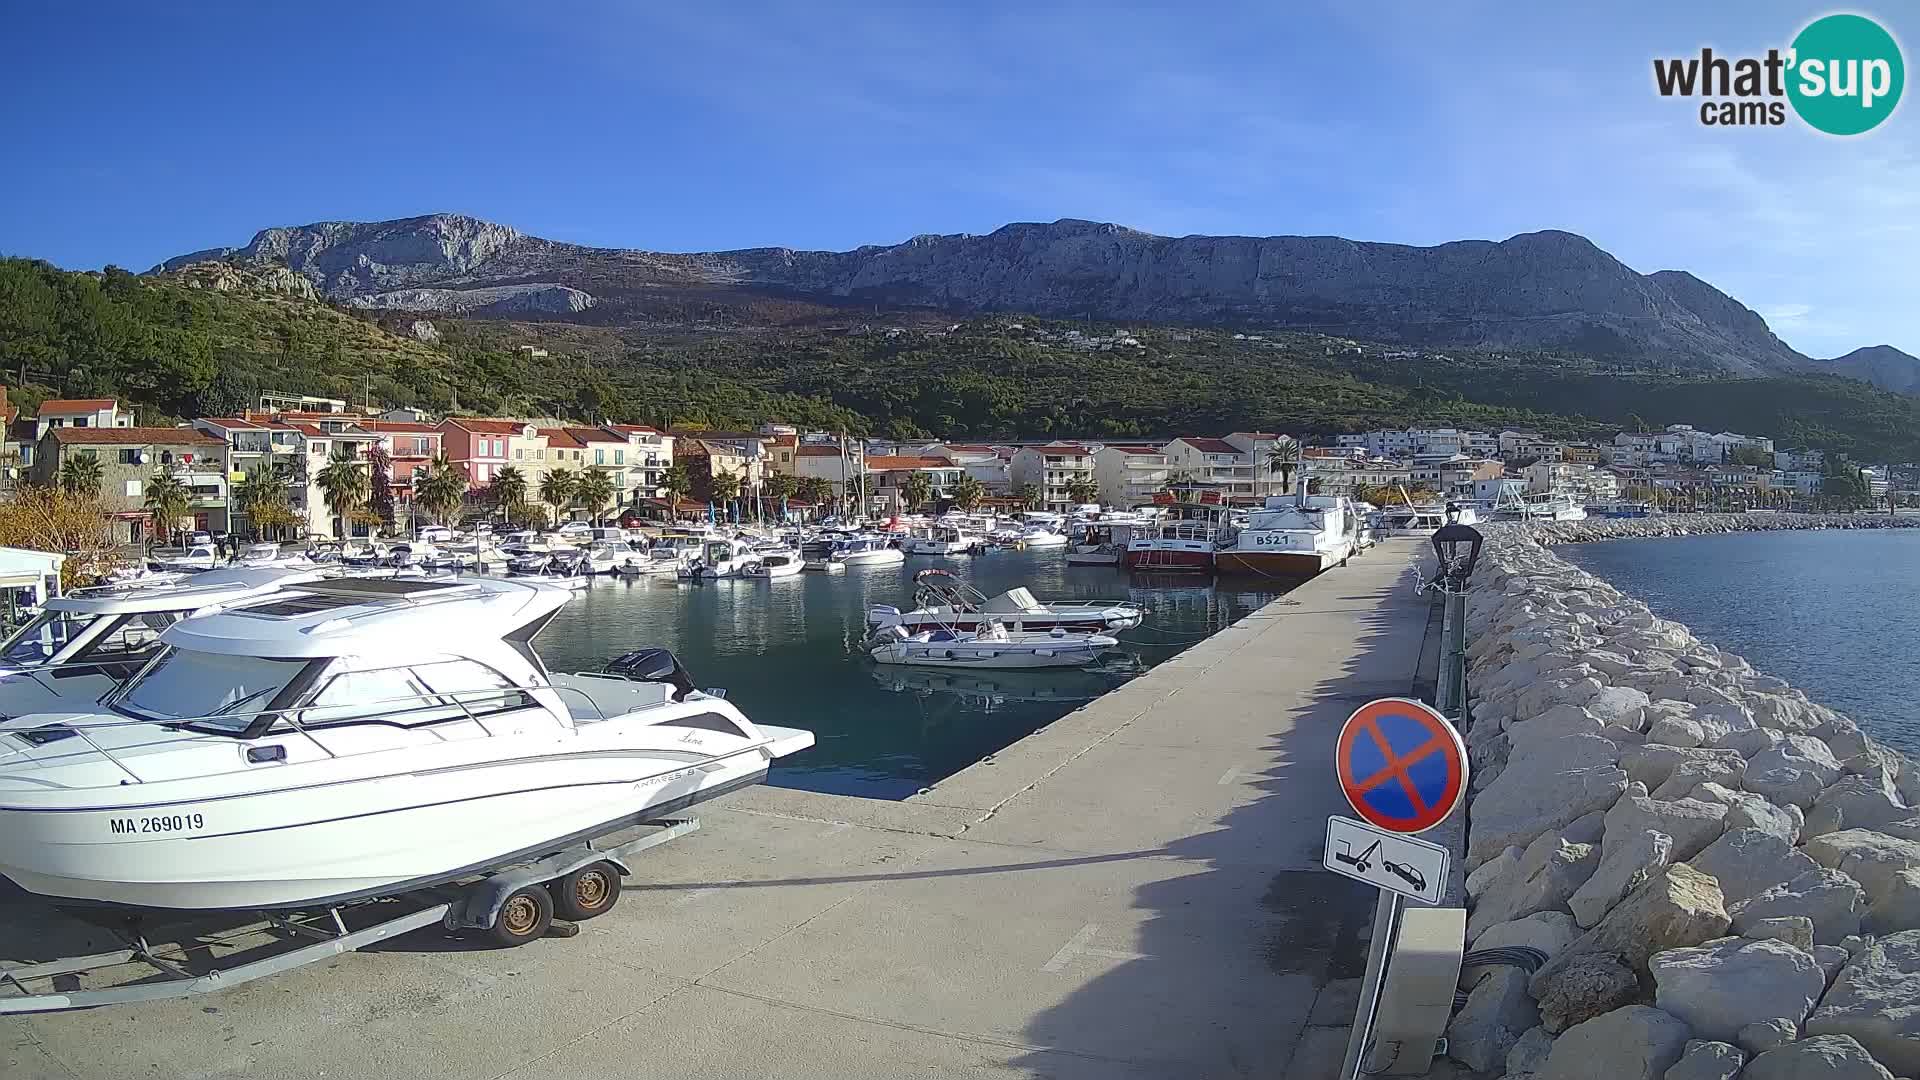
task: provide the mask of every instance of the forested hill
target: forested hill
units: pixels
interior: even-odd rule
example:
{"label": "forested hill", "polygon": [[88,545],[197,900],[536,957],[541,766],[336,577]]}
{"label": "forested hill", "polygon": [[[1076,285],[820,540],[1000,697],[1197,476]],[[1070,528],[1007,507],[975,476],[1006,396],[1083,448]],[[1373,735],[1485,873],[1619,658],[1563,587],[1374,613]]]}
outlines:
{"label": "forested hill", "polygon": [[120,396],[143,409],[143,420],[234,412],[265,388],[444,410],[739,427],[771,419],[852,432],[979,439],[1063,435],[1147,437],[1257,429],[1315,434],[1422,423],[1531,428],[1558,434],[1607,434],[1632,418],[1772,435],[1782,443],[1827,446],[1877,460],[1920,461],[1920,402],[1837,377],[1731,378],[1642,371],[1568,354],[1463,351],[1408,353],[1333,337],[1053,322],[996,315],[959,322],[654,331],[548,322],[528,323],[341,310],[289,292],[272,277],[189,286],[179,275],[75,274],[23,259],[0,260],[0,362],[16,404],[51,396]]}

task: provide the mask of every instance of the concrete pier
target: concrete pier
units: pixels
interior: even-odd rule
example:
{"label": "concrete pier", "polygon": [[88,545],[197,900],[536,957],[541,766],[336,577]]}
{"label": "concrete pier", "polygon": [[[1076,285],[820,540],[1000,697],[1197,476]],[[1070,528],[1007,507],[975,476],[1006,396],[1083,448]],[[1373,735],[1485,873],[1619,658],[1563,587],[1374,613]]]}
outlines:
{"label": "concrete pier", "polygon": [[[142,1077],[793,1077],[1326,1077],[1338,1068],[1374,894],[1319,867],[1325,816],[1344,809],[1331,762],[1337,726],[1362,701],[1414,690],[1430,612],[1410,587],[1420,543],[1397,540],[1311,582],[1165,664],[915,798],[896,804],[762,787],[702,811],[704,829],[645,856],[619,907],[578,934],[503,951],[427,931],[214,997],[0,1021],[0,1075],[9,1079]],[[22,961],[110,946],[104,934],[13,896],[0,901],[0,957]]]}

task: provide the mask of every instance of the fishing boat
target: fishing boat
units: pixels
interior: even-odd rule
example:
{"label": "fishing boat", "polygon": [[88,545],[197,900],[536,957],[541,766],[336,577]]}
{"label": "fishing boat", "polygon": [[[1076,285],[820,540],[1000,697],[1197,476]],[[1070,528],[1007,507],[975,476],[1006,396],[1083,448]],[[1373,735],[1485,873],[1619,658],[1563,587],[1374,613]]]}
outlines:
{"label": "fishing boat", "polygon": [[1066,555],[1068,565],[1105,566],[1116,566],[1120,564],[1135,526],[1129,523],[1089,522],[1079,527]]}
{"label": "fishing boat", "polygon": [[915,608],[905,611],[889,605],[872,605],[866,614],[869,628],[900,626],[912,633],[945,628],[969,633],[990,622],[1001,622],[1022,630],[1048,630],[1059,628],[1081,631],[1129,629],[1140,624],[1144,616],[1143,609],[1127,601],[1089,600],[1039,602],[1026,587],[1011,589],[990,598],[945,569],[927,569],[914,574]]}
{"label": "fishing boat", "polygon": [[1155,504],[1164,514],[1154,526],[1132,532],[1121,564],[1132,571],[1143,573],[1211,573],[1215,567],[1215,555],[1224,530],[1228,527],[1231,512],[1212,491],[1195,494],[1191,493],[1165,493],[1165,499]]}
{"label": "fishing boat", "polygon": [[163,651],[137,676],[96,706],[0,722],[0,873],[30,892],[59,901],[190,911],[312,908],[417,890],[555,851],[762,782],[772,761],[813,744],[809,731],[756,725],[724,698],[700,693],[676,661],[637,668],[633,677],[549,674],[530,643],[571,594],[537,583],[471,577],[455,583],[337,579],[178,623],[162,634]]}
{"label": "fishing boat", "polygon": [[1247,522],[1215,555],[1219,574],[1277,578],[1306,578],[1346,562],[1355,553],[1360,519],[1346,496],[1300,494],[1268,497],[1263,508],[1250,514]]}

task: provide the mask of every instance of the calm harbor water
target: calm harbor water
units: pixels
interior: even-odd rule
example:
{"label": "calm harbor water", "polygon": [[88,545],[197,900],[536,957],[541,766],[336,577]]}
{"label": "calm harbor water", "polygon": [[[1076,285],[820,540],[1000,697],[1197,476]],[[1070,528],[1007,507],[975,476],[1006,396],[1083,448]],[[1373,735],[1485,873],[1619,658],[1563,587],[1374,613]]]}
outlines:
{"label": "calm harbor water", "polygon": [[[601,578],[564,608],[539,638],[540,652],[554,670],[596,670],[612,655],[649,644],[673,649],[700,686],[721,686],[751,719],[814,730],[817,747],[777,763],[770,782],[784,786],[880,798],[903,798],[1011,744],[1273,599],[1280,591],[1169,577],[1132,577],[1113,568],[1068,567],[1061,552],[995,552],[975,558],[910,557],[904,565],[850,568],[843,574],[807,574],[775,581],[725,580],[695,586],[668,581]],[[876,603],[912,607],[912,572],[934,566],[950,569],[989,596],[1022,584],[1040,598],[1129,598],[1151,610],[1143,626],[1117,634],[1123,643],[1112,660],[1089,670],[952,672],[875,664],[857,647],[866,634],[865,611]]]}
{"label": "calm harbor water", "polygon": [[1648,603],[1660,616],[1686,623],[1703,639],[1747,657],[1757,668],[1785,679],[1812,699],[1848,714],[1876,737],[1908,753],[1920,753],[1920,720],[1908,696],[1920,683],[1920,530],[1883,530],[1779,532],[1646,540],[1620,540],[1561,547],[1562,555]]}

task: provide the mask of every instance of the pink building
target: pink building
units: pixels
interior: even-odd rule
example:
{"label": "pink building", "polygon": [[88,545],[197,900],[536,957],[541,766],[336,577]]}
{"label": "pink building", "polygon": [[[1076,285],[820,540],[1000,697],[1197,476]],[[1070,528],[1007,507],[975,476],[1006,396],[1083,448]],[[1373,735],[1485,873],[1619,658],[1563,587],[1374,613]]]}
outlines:
{"label": "pink building", "polygon": [[467,418],[462,417],[443,420],[437,428],[442,438],[442,446],[451,464],[464,472],[470,487],[486,487],[510,462],[509,441],[514,438],[532,438],[534,433],[533,426],[523,421]]}

